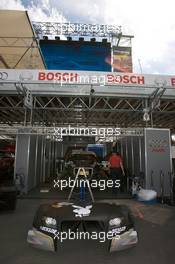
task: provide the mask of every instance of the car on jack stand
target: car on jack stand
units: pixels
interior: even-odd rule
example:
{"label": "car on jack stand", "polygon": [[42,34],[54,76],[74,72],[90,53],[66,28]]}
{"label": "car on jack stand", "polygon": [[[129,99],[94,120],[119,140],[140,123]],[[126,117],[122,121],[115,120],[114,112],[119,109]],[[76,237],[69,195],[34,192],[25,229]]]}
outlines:
{"label": "car on jack stand", "polygon": [[67,157],[65,164],[65,173],[64,173],[66,177],[69,175],[74,178],[77,172],[79,167],[84,167],[88,178],[92,178],[95,172],[95,170],[97,166],[97,158],[95,153],[90,151],[73,150],[71,154]]}
{"label": "car on jack stand", "polygon": [[99,163],[97,157],[95,153],[91,151],[79,150],[73,150],[72,152],[67,158],[65,162],[65,166],[64,171],[62,177],[63,178],[67,179],[69,177],[74,179],[79,167],[83,167],[85,169],[86,173],[87,176],[89,180],[96,179],[96,180],[105,179],[107,180],[108,178],[108,174],[105,172],[107,171],[105,167],[104,167],[102,163],[103,162]]}

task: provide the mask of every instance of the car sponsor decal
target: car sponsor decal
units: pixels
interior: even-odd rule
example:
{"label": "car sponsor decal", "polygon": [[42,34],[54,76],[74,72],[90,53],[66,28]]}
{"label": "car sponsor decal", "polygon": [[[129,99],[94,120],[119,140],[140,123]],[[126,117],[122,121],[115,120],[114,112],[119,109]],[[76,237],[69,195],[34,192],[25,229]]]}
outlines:
{"label": "car sponsor decal", "polygon": [[50,233],[51,233],[55,235],[57,233],[57,229],[49,228],[44,226],[40,226],[40,230]]}
{"label": "car sponsor decal", "polygon": [[0,80],[7,80],[8,78],[8,73],[6,72],[0,72]]}
{"label": "car sponsor decal", "polygon": [[75,217],[78,217],[89,216],[91,212],[90,208],[91,210],[92,206],[93,205],[91,205],[84,207],[73,205],[72,206],[73,208],[77,208],[72,211],[75,213]]}
{"label": "car sponsor decal", "polygon": [[111,230],[113,234],[118,234],[126,230],[126,226],[122,226],[124,227],[115,228]]}
{"label": "car sponsor decal", "polygon": [[55,208],[63,208],[61,207],[65,206],[73,205],[73,203],[66,202],[62,202],[60,203],[56,203],[52,204],[52,207]]}

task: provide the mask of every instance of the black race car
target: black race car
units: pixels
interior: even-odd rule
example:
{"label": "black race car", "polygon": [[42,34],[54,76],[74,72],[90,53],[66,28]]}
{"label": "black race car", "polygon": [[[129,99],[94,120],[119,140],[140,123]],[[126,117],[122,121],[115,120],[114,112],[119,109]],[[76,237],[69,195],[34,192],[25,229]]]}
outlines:
{"label": "black race car", "polygon": [[64,175],[66,175],[66,179],[68,176],[74,178],[77,172],[79,167],[83,167],[85,170],[87,177],[90,178],[93,176],[96,170],[97,164],[97,158],[95,153],[90,151],[74,150],[73,150],[71,154],[67,157],[65,164],[65,168]]}
{"label": "black race car", "polygon": [[93,203],[92,205],[82,206],[67,202],[57,203],[41,205],[35,215],[32,229],[28,233],[27,241],[35,247],[51,251],[57,251],[64,239],[71,239],[71,236],[79,235],[83,231],[86,237],[84,238],[93,239],[95,236],[99,240],[101,233],[105,236],[110,252],[122,250],[133,246],[137,244],[138,240],[137,232],[135,230],[131,214],[126,206],[106,203]]}

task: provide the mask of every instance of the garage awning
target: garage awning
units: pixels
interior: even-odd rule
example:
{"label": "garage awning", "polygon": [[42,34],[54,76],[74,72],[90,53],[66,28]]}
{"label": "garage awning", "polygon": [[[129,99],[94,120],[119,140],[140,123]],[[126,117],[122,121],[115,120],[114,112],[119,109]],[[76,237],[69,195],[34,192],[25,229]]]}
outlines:
{"label": "garage awning", "polygon": [[[175,76],[147,75],[116,73],[107,73],[93,72],[76,72],[72,71],[66,72],[62,71],[30,70],[9,70],[1,69],[0,72],[0,108],[1,112],[0,116],[1,124],[17,125],[58,126],[65,124],[69,125],[88,125],[105,126],[114,125],[120,127],[142,127],[149,126],[164,127],[174,129],[175,125],[174,119],[175,109],[174,99],[175,99]],[[29,109],[24,106],[24,101],[27,91],[32,95],[33,100],[32,107]],[[148,112],[150,119],[146,121],[142,119],[145,112]],[[84,83],[80,82],[82,75],[90,78],[83,79]]]}
{"label": "garage awning", "polygon": [[38,43],[37,39],[28,16],[27,11],[5,10],[0,10],[0,64],[0,68],[13,69],[44,69],[45,67],[41,52]]}

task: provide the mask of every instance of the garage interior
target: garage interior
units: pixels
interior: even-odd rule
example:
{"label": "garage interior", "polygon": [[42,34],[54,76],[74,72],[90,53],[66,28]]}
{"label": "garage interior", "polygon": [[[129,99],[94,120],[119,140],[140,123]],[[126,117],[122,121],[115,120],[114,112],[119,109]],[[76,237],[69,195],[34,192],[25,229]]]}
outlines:
{"label": "garage interior", "polygon": [[[0,126],[0,132],[2,136],[10,137],[16,140],[16,151],[15,174],[23,174],[27,180],[24,190],[25,194],[30,194],[30,197],[55,197],[56,193],[47,185],[53,184],[53,180],[61,173],[65,155],[68,147],[81,145],[86,149],[88,144],[104,144],[106,155],[110,153],[114,142],[123,158],[124,164],[127,174],[125,186],[125,196],[120,197],[127,197],[131,189],[131,177],[138,177],[142,174],[147,179],[144,186],[148,188],[152,187],[152,177],[157,177],[156,185],[160,184],[161,165],[158,169],[151,163],[151,168],[146,175],[145,166],[145,157],[146,153],[145,144],[145,131],[150,129],[161,132],[169,125],[173,134],[174,128],[172,110],[167,115],[167,110],[160,110],[160,105],[157,110],[152,110],[150,114],[152,120],[146,121],[143,120],[144,110],[140,107],[146,103],[153,104],[149,94],[146,99],[142,94],[139,99],[140,109],[135,106],[137,109],[130,105],[131,101],[137,99],[130,99],[133,94],[130,94],[128,99],[117,99],[117,106],[124,105],[127,109],[119,109],[115,106],[111,107],[112,102],[110,100],[114,101],[114,95],[109,93],[107,99],[103,97],[99,96],[97,92],[92,96],[91,101],[88,95],[82,97],[82,87],[80,93],[80,97],[67,95],[64,101],[60,101],[65,105],[60,109],[55,103],[60,103],[59,91],[51,98],[35,96],[35,91],[32,92],[35,107],[29,108],[21,105],[25,102],[25,95],[17,95],[13,88],[15,84],[8,84],[8,91],[10,95],[3,94],[1,98],[1,115],[7,123]],[[74,128],[93,127],[115,127],[119,128],[121,135],[109,137],[94,137],[72,136],[60,138],[58,131],[60,127],[67,127],[69,123]],[[165,159],[162,172],[168,180],[165,185],[170,184],[169,179],[172,174],[171,164],[165,166]],[[171,191],[170,187],[166,186],[165,196],[170,196]],[[129,124],[134,124],[129,128],[125,128],[126,120],[130,120]],[[115,198],[108,194],[107,197],[103,194],[98,198]],[[173,101],[166,100],[166,105],[172,104],[169,109],[172,109]],[[161,122],[162,119],[171,123],[163,126]],[[42,192],[43,187],[48,190],[52,194]],[[66,198],[67,193],[62,192],[61,197]],[[170,143],[169,132],[167,129],[167,139]],[[48,102],[41,107],[41,103],[47,100]],[[165,99],[161,98],[159,102],[164,103]],[[160,196],[160,186],[157,190]],[[92,89],[96,90],[97,86],[93,86]],[[143,130],[143,123],[147,128]],[[26,88],[31,84],[25,84]],[[78,86],[75,93],[78,94]],[[157,124],[151,127],[151,123]],[[161,141],[162,135],[158,135]],[[66,101],[69,106],[65,107]],[[150,88],[152,93],[154,89]],[[12,96],[12,90],[15,95]],[[159,119],[156,118],[158,113]],[[86,106],[90,101],[90,105]],[[61,95],[64,92],[60,91]],[[40,108],[38,105],[40,101]]]}

